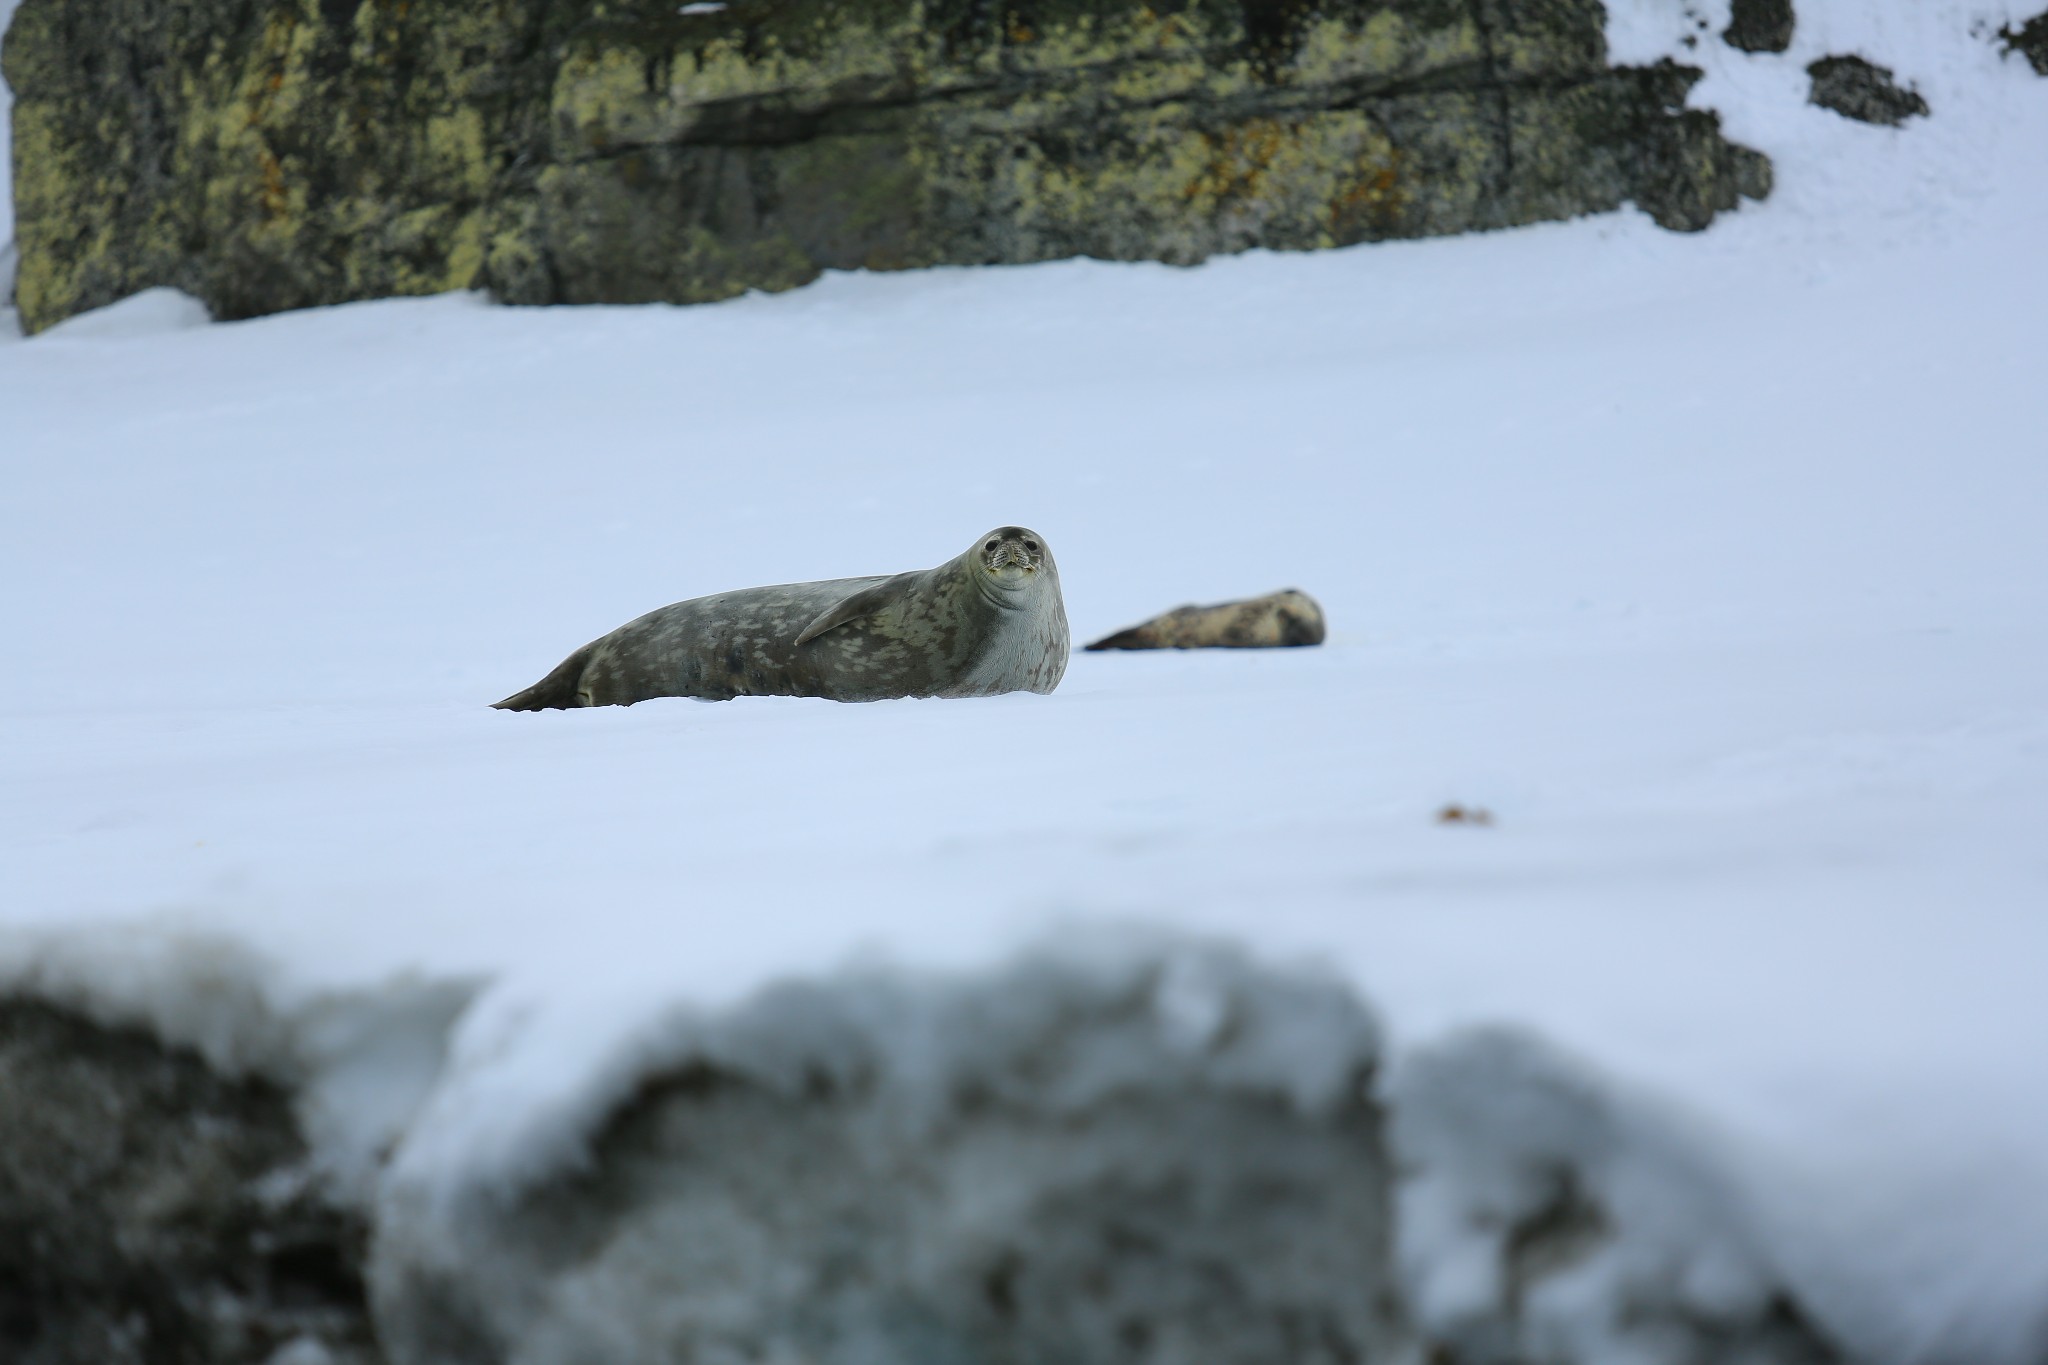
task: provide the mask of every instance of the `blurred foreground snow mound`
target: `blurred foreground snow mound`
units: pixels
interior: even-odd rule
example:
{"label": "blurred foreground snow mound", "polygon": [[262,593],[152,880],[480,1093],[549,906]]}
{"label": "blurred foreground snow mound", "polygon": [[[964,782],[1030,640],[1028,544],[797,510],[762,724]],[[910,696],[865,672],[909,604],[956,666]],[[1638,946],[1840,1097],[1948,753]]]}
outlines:
{"label": "blurred foreground snow mound", "polygon": [[725,1014],[678,1013],[636,1043],[635,1089],[609,1111],[589,1114],[581,1159],[511,1183],[463,1157],[481,1114],[464,1100],[481,1076],[453,1074],[395,1159],[378,1208],[373,1280],[378,1319],[396,1360],[564,1362],[675,1360],[894,1362],[1185,1360],[1268,1362],[1390,1358],[1403,1330],[1391,1296],[1386,1164],[1371,1080],[1379,1033],[1368,1010],[1335,979],[1259,968],[1232,949],[1163,940],[1094,951],[1034,952],[982,976],[923,976],[871,969],[769,988]]}
{"label": "blurred foreground snow mound", "polygon": [[[311,1148],[304,1167],[259,1178],[296,1187],[313,1174],[369,1221],[366,1311],[391,1362],[812,1362],[816,1365],[933,1365],[1121,1361],[1272,1365],[1357,1361],[1823,1361],[1837,1357],[1757,1235],[1719,1149],[1521,1034],[1467,1034],[1388,1067],[1375,1013],[1335,974],[1267,964],[1215,939],[1098,929],[973,972],[933,973],[868,965],[771,985],[726,1010],[675,1007],[608,1045],[599,1088],[554,1076],[555,1106],[500,1106],[515,1073],[575,1054],[535,1036],[562,1025],[457,983],[411,983],[346,1002],[303,994],[251,957],[211,943],[64,935],[13,941],[0,961],[0,986],[110,1026],[141,1025],[225,1073],[258,1072],[291,1090]],[[378,1139],[396,1149],[361,1180]]]}
{"label": "blurred foreground snow mound", "polygon": [[1519,1030],[1476,1029],[1433,1045],[1407,1060],[1390,1086],[1391,1137],[1402,1175],[1397,1207],[1401,1264],[1418,1330],[1460,1361],[1805,1361],[1831,1359],[1772,1259],[1768,1237],[1726,1159],[1678,1113],[1637,1097]]}

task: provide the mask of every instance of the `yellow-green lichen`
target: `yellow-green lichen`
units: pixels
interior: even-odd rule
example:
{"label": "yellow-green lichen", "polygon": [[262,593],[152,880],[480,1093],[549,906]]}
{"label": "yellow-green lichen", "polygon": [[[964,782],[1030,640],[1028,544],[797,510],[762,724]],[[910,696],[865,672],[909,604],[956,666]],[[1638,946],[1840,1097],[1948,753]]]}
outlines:
{"label": "yellow-green lichen", "polygon": [[40,319],[62,308],[65,301],[79,292],[79,276],[113,244],[112,215],[102,216],[96,232],[83,243],[65,243],[69,250],[56,249],[66,234],[66,210],[109,202],[118,191],[69,152],[69,145],[59,135],[60,123],[49,106],[34,101],[17,104],[12,111],[16,236],[19,254],[15,283],[16,301],[24,319]]}
{"label": "yellow-green lichen", "polygon": [[494,167],[485,145],[486,131],[481,113],[472,107],[458,107],[449,113],[428,118],[425,127],[424,141],[428,159],[427,172],[443,185],[452,196],[483,196],[490,191]]}
{"label": "yellow-green lichen", "polygon": [[1405,21],[1397,11],[1386,9],[1374,13],[1362,27],[1347,17],[1323,17],[1304,22],[1299,34],[1296,50],[1287,67],[1289,78],[1304,85],[1335,84],[1348,81],[1389,84],[1418,79],[1482,62],[1487,52],[1482,34],[1469,17],[1444,27],[1418,28]]}
{"label": "yellow-green lichen", "polygon": [[675,133],[675,118],[648,93],[644,56],[627,50],[602,49],[572,53],[563,61],[555,80],[553,108],[557,126],[568,141],[566,153],[604,152],[618,144],[648,143]]}

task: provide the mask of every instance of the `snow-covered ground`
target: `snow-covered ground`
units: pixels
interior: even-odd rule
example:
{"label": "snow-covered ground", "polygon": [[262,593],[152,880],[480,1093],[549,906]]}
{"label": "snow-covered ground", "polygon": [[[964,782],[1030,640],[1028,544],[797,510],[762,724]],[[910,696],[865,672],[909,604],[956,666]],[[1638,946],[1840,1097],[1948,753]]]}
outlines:
{"label": "snow-covered ground", "polygon": [[[1047,934],[1108,920],[1211,933],[1335,968],[1384,1011],[1397,1068],[1489,1020],[1534,1030],[1613,1080],[1683,1107],[1628,1131],[1679,1132],[1760,1217],[1776,1265],[1830,1332],[1873,1360],[2039,1361],[2048,1346],[2048,460],[2039,411],[2048,336],[2048,86],[1984,35],[2023,14],[1991,3],[1806,4],[1785,57],[1676,49],[1678,6],[1614,5],[1620,57],[1673,50],[1712,69],[1694,97],[1778,164],[1775,197],[1683,238],[1630,214],[1477,238],[1218,260],[1196,270],[1094,263],[829,278],[801,292],[697,308],[496,309],[468,296],[359,305],[218,326],[176,295],[146,295],[24,342],[0,316],[0,620],[0,876],[7,962],[78,972],[85,988],[229,1049],[237,980],[289,1017],[399,978],[480,980],[444,1072],[433,1048],[367,1046],[404,1084],[338,1071],[336,1107],[396,1132],[430,1089],[411,1171],[452,1150],[528,1167],[561,1159],[596,1112],[629,1088],[679,1003],[718,1011],[772,980],[879,957],[924,968],[978,969]],[[1333,638],[1319,651],[1077,656],[1054,696],[848,705],[781,699],[515,716],[485,709],[587,639],[656,604],[729,587],[925,567],[1008,521],[1049,537],[1081,640],[1174,606],[1299,585],[1324,602]],[[1900,130],[1865,127],[1803,104],[1807,60],[1856,50],[1918,84],[1935,113]],[[461,1006],[413,984],[403,1008],[435,1021]],[[1450,801],[1491,810],[1487,829],[1435,823]]]}

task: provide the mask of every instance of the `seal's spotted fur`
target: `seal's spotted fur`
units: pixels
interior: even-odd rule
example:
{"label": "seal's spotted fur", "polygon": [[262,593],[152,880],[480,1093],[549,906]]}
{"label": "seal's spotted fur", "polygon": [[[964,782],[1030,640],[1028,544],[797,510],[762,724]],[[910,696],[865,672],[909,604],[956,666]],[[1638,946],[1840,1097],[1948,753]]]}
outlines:
{"label": "seal's spotted fur", "polygon": [[1293,588],[1263,597],[1208,606],[1183,606],[1139,625],[1115,633],[1086,646],[1088,651],[1175,648],[1259,648],[1320,645],[1327,632],[1321,607],[1310,596]]}
{"label": "seal's spotted fur", "polygon": [[1055,562],[1041,536],[1014,525],[989,532],[965,552],[936,568],[902,574],[761,587],[696,598],[650,612],[579,649],[540,682],[495,704],[498,709],[527,710],[630,704],[653,697],[678,696],[720,700],[747,695],[793,695],[859,701],[912,696],[984,696],[1019,690],[1051,692],[1065,672],[1070,639]]}

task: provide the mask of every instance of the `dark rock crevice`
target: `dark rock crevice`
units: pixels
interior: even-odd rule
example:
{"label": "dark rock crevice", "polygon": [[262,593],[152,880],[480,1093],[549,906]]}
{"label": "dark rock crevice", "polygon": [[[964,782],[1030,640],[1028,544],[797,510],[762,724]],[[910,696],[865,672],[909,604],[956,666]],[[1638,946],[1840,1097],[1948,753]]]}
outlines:
{"label": "dark rock crevice", "polygon": [[[1667,62],[1656,67],[1604,69],[1589,75],[1541,74],[1493,79],[1482,62],[1408,79],[1362,78],[1311,88],[1253,90],[1215,100],[1211,109],[1217,122],[1224,125],[1256,119],[1306,119],[1330,111],[1373,111],[1381,105],[1435,96],[1460,96],[1493,103],[1498,111],[1494,129],[1505,145],[1497,191],[1506,197],[1515,185],[1511,141],[1513,100],[1599,99],[1619,83],[1628,87],[1625,97],[1655,104],[1669,115],[1682,114],[1685,92],[1703,73]],[[595,165],[687,147],[739,151],[774,150],[826,138],[898,134],[914,110],[969,105],[1000,88],[991,82],[964,85],[923,95],[892,89],[862,99],[851,95],[830,107],[798,110],[747,98],[702,103],[698,120],[687,133],[674,139],[608,140],[602,146],[554,160],[555,165]],[[1076,110],[1069,119],[1040,128],[1081,140],[1088,136],[1091,111]],[[1155,113],[1182,104],[1184,95],[1172,93],[1129,102],[1124,108],[1133,113]],[[1127,69],[1126,63],[1112,63],[1090,72],[1090,80],[1113,81]],[[1028,93],[1058,92],[1052,81],[1026,79],[1018,84]]]}
{"label": "dark rock crevice", "polygon": [[1505,88],[1503,66],[1496,37],[1496,6],[1489,0],[1471,0],[1474,25],[1479,35],[1481,54],[1480,71],[1484,88],[1491,91],[1492,118],[1494,125],[1494,137],[1499,149],[1492,193],[1497,200],[1505,202],[1513,184],[1515,168],[1515,130],[1509,93]]}
{"label": "dark rock crevice", "polygon": [[103,1028],[43,1004],[0,1001],[0,1357],[13,1365],[209,1365],[259,1361],[295,1341],[317,1342],[338,1365],[377,1365],[362,1278],[365,1226],[324,1201],[305,1171],[306,1152],[286,1094],[265,1082],[221,1080],[194,1054],[166,1047],[140,1031]]}

